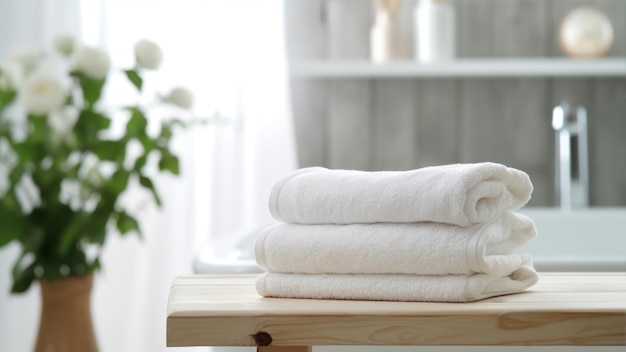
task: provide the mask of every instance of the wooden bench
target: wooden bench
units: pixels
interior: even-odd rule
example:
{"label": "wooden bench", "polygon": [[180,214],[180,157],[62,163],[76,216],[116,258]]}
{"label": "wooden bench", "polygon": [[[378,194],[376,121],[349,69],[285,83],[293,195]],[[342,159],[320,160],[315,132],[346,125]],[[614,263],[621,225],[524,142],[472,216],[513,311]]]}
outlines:
{"label": "wooden bench", "polygon": [[312,346],[331,345],[418,345],[423,346],[446,345],[535,345],[626,346],[626,273],[542,273],[538,284],[527,291],[519,294],[496,297],[472,303],[426,303],[287,299],[262,298],[255,292],[253,275],[201,275],[176,278],[171,288],[167,316],[167,346],[257,346],[259,351],[301,352],[310,351]]}

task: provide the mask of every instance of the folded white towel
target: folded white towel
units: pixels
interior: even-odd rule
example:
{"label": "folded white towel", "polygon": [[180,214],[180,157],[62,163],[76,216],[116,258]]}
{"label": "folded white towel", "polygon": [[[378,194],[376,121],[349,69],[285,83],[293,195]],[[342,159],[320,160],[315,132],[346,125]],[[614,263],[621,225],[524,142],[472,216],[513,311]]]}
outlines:
{"label": "folded white towel", "polygon": [[393,301],[463,302],[473,301],[495,296],[520,292],[533,285],[538,281],[538,276],[535,270],[530,266],[524,266],[509,275],[501,276],[482,274],[435,276],[346,274],[329,275],[268,273],[260,275],[257,279],[256,286],[257,291],[260,295],[268,297],[330,299],[378,300]]}
{"label": "folded white towel", "polygon": [[359,223],[432,221],[464,226],[492,220],[504,210],[518,209],[528,202],[533,188],[528,175],[522,171],[494,163],[479,163],[475,164],[456,164],[423,168],[410,171],[393,172],[389,171],[370,172],[349,170],[331,170],[319,167],[300,169],[279,180],[271,191],[269,207],[274,218],[282,222],[308,224],[334,223],[338,224]]}
{"label": "folded white towel", "polygon": [[503,215],[488,223],[464,227],[438,223],[392,223],[329,225],[278,224],[266,229],[258,235],[255,246],[255,255],[258,264],[267,271],[287,273],[328,274],[406,274],[437,275],[483,273],[503,275],[531,262],[530,255],[516,252],[537,235],[533,221],[528,217],[507,211]]}

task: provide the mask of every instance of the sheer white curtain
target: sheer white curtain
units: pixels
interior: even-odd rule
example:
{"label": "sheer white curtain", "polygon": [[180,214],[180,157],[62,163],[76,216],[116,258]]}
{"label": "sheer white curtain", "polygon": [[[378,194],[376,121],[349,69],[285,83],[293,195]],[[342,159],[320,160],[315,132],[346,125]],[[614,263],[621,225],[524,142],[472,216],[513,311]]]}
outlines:
{"label": "sheer white curtain", "polygon": [[[207,117],[218,111],[228,121],[184,133],[174,142],[181,159],[182,177],[157,177],[157,187],[161,190],[164,206],[161,210],[142,202],[147,195],[137,189],[128,200],[137,205],[145,239],[110,237],[103,254],[103,270],[97,277],[93,300],[93,309],[97,338],[102,351],[150,351],[165,350],[165,313],[169,286],[174,276],[192,273],[193,257],[206,249],[227,257],[232,247],[242,236],[271,222],[267,209],[267,199],[271,185],[277,178],[296,167],[295,152],[287,95],[282,0],[163,0],[159,1],[99,0],[81,0],[82,36],[88,43],[103,46],[111,55],[115,66],[129,67],[133,62],[133,45],[139,38],[148,38],[160,44],[164,53],[163,65],[159,72],[147,75],[145,85],[156,92],[163,92],[173,85],[186,86],[195,93],[195,114]],[[31,350],[36,332],[38,303],[35,290],[22,297],[9,297],[7,293],[10,280],[8,266],[14,254],[10,248],[0,252],[0,290],[0,350],[14,351]],[[131,98],[133,92],[120,83],[122,76],[112,76],[107,96],[109,102],[117,104]],[[59,27],[59,32],[77,32]],[[49,34],[54,29],[40,29]]]}

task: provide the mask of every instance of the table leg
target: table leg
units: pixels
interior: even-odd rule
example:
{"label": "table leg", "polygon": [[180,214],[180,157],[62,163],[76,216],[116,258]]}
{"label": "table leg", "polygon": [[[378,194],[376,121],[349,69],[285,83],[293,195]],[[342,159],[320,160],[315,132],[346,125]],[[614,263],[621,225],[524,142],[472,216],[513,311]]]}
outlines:
{"label": "table leg", "polygon": [[257,348],[257,352],[312,352],[312,346],[260,346],[258,347]]}

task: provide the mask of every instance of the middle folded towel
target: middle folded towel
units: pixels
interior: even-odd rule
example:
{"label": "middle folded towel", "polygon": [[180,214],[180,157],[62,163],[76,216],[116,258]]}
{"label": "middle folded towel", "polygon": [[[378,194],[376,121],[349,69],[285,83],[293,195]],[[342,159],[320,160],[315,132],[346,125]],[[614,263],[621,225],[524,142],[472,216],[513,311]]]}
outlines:
{"label": "middle folded towel", "polygon": [[506,211],[501,217],[486,223],[465,227],[436,223],[391,223],[327,225],[278,224],[263,230],[256,239],[255,252],[257,263],[265,270],[277,273],[324,274],[399,274],[438,275],[484,273],[498,275],[508,274],[531,260],[529,255],[516,252],[537,235],[533,221],[529,217]]}

